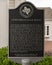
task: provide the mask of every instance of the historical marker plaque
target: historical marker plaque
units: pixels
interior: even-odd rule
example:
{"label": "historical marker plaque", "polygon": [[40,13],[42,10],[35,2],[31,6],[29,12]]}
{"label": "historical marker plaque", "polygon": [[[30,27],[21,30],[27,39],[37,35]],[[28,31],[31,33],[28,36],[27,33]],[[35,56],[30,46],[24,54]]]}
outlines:
{"label": "historical marker plaque", "polygon": [[27,2],[23,3],[17,8],[15,9],[10,9],[9,12],[9,57],[43,57],[44,53],[44,11],[43,10],[39,10],[34,7],[31,3]]}

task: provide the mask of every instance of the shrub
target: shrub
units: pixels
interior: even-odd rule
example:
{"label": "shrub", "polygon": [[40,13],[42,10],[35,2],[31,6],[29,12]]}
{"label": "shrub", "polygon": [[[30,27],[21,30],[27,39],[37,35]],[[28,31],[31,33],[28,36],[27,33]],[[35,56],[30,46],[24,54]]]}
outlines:
{"label": "shrub", "polygon": [[[22,64],[18,64],[13,62],[8,59],[8,49],[7,48],[4,48],[0,49],[0,65],[20,65]],[[33,65],[52,65],[52,56],[47,56],[43,58],[42,61],[36,63],[30,64]]]}

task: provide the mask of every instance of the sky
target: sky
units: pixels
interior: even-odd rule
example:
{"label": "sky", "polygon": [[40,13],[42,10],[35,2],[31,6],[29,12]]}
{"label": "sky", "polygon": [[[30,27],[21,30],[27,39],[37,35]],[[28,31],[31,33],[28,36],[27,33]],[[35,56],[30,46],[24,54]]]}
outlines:
{"label": "sky", "polygon": [[31,2],[37,7],[48,7],[52,8],[52,0],[27,0],[25,1],[30,1]]}

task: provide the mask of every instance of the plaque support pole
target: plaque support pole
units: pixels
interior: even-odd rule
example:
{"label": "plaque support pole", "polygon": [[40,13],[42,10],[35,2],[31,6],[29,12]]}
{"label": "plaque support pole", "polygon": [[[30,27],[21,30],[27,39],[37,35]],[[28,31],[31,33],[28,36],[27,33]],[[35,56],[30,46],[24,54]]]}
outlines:
{"label": "plaque support pole", "polygon": [[29,59],[22,59],[22,65],[31,65],[31,63]]}

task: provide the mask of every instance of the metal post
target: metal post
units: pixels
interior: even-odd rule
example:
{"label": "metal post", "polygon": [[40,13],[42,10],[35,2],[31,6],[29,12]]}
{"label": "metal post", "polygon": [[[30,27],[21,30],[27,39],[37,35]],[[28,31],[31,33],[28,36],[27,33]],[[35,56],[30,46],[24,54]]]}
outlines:
{"label": "metal post", "polygon": [[22,59],[22,65],[30,65],[31,63],[29,59]]}

